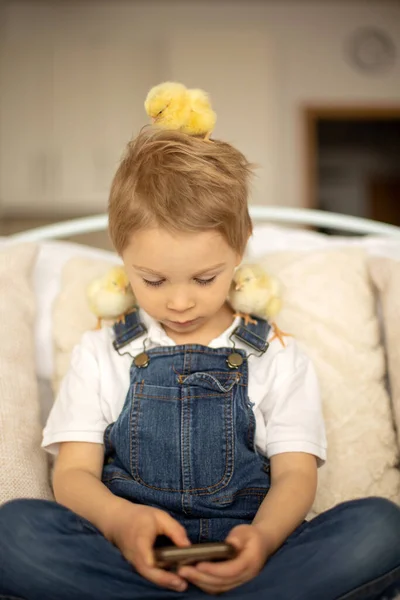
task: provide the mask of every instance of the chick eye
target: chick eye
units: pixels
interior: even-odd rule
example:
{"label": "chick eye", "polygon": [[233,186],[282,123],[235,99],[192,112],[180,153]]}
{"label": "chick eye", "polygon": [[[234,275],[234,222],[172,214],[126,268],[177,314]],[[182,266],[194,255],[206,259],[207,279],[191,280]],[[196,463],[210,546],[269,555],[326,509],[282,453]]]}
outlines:
{"label": "chick eye", "polygon": [[214,282],[216,278],[216,276],[214,276],[208,279],[203,279],[195,278],[194,280],[200,285],[208,285]]}

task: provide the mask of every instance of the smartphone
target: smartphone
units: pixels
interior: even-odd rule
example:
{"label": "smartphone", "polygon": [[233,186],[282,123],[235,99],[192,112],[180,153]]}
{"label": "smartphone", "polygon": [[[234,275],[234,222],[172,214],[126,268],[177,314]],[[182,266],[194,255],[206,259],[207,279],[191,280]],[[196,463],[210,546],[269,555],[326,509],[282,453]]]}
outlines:
{"label": "smartphone", "polygon": [[215,542],[217,543],[204,543],[194,544],[185,548],[181,548],[174,546],[169,546],[156,549],[155,551],[156,567],[166,569],[175,569],[184,565],[191,565],[203,561],[219,561],[231,559],[235,557],[237,553],[235,548],[231,544]]}

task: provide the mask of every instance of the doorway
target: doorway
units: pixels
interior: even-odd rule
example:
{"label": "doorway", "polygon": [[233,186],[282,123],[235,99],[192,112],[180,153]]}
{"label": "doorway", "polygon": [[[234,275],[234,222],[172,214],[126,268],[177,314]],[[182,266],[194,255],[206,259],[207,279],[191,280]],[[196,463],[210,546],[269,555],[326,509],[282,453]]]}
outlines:
{"label": "doorway", "polygon": [[312,208],[372,219],[400,226],[400,107],[353,108],[323,107],[305,108],[306,135],[306,174],[305,207]]}

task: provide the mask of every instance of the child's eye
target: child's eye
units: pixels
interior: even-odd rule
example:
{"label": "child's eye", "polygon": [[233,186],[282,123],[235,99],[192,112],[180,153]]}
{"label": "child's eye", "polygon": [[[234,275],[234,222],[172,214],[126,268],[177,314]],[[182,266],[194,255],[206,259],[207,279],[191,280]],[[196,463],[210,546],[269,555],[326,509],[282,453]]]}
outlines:
{"label": "child's eye", "polygon": [[217,276],[214,276],[208,279],[203,279],[195,278],[196,283],[197,283],[200,285],[208,285],[215,281],[216,277]]}
{"label": "child's eye", "polygon": [[165,281],[163,280],[153,281],[147,280],[143,278],[143,282],[147,285],[149,286],[156,287],[160,286]]}

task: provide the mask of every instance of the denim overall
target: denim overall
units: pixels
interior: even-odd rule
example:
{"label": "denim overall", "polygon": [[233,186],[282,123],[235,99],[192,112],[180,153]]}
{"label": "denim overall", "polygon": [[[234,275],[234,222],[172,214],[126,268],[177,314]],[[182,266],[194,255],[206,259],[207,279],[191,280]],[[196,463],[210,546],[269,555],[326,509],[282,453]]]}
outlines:
{"label": "denim overall", "polygon": [[[192,542],[222,541],[235,525],[251,522],[269,489],[270,481],[268,459],[258,454],[255,448],[255,417],[248,396],[248,365],[245,351],[234,348],[235,340],[246,344],[251,352],[260,355],[268,349],[267,338],[270,328],[266,321],[258,320],[256,325],[239,325],[231,335],[232,346],[215,349],[195,344],[158,347],[134,357],[130,371],[130,386],[120,417],[105,430],[105,463],[102,476],[103,483],[115,494],[129,500],[166,510],[184,526]],[[125,322],[114,325],[115,338],[114,349],[122,354],[126,345],[146,332],[144,325],[139,321],[138,313],[132,313]],[[233,352],[239,366],[230,367]]]}

